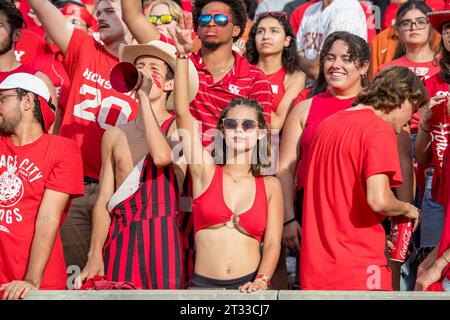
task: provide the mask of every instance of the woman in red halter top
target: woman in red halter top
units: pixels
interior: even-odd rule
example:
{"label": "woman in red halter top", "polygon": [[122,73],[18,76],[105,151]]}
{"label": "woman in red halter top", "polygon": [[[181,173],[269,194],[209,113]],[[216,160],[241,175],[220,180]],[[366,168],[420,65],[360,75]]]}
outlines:
{"label": "woman in red halter top", "polygon": [[[262,176],[261,172],[266,166],[270,167],[268,138],[270,134],[259,103],[250,99],[234,99],[221,114],[216,129],[216,145],[212,157],[210,152],[203,148],[197,125],[190,112],[188,101],[188,56],[192,49],[192,41],[189,33],[191,20],[186,27],[182,26],[173,36],[178,52],[175,81],[175,114],[184,153],[193,182],[193,207],[196,256],[191,287],[210,287],[236,289],[249,292],[268,288],[279,257],[281,242],[283,206],[281,185],[277,178]],[[264,244],[261,257],[260,245],[262,240]]]}

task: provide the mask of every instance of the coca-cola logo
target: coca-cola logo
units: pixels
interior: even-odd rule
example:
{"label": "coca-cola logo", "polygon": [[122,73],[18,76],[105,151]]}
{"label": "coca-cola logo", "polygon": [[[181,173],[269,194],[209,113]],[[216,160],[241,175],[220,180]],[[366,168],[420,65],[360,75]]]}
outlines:
{"label": "coca-cola logo", "polygon": [[408,251],[408,248],[412,233],[410,230],[406,230],[408,231],[404,233],[402,239],[403,243],[402,248],[400,252],[400,256],[404,259],[405,259]]}

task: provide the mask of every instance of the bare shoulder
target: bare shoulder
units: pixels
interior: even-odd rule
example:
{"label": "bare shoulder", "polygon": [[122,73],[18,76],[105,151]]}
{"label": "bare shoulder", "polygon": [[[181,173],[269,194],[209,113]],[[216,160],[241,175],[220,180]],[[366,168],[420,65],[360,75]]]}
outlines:
{"label": "bare shoulder", "polygon": [[295,71],[295,72],[287,74],[286,75],[286,84],[288,85],[292,83],[296,83],[300,81],[304,81],[306,78],[306,74],[302,71]]}
{"label": "bare shoulder", "polygon": [[292,108],[287,117],[287,121],[292,122],[290,121],[300,122],[303,128],[303,126],[306,122],[311,106],[312,102],[312,98],[310,98],[300,102]]}
{"label": "bare shoulder", "polygon": [[111,146],[123,139],[125,138],[126,140],[126,134],[124,130],[125,129],[126,129],[127,124],[123,126],[113,127],[108,129],[104,132],[102,140],[104,145],[109,146]]}
{"label": "bare shoulder", "polygon": [[274,194],[280,193],[279,194],[283,193],[282,192],[281,183],[279,179],[277,177],[273,176],[264,176],[264,180],[266,192],[270,199]]}

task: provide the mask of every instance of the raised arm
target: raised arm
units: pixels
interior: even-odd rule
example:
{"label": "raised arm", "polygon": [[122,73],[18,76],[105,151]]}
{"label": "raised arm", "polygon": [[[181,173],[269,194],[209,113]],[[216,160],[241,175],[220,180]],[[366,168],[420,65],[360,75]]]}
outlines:
{"label": "raised arm", "polygon": [[189,58],[186,57],[191,53],[193,46],[191,35],[192,16],[188,15],[187,25],[182,18],[180,25],[176,30],[169,30],[174,41],[176,48],[180,56],[177,60],[175,75],[175,90],[174,95],[176,122],[178,129],[178,133],[188,165],[190,171],[194,179],[194,186],[197,178],[204,178],[205,168],[209,166],[214,165],[214,161],[210,154],[203,148],[198,126],[199,122],[194,119],[189,110]]}
{"label": "raised arm", "polygon": [[64,193],[46,189],[40,206],[35,226],[35,232],[33,238],[27,270],[24,279],[19,279],[4,285],[0,286],[0,291],[5,290],[2,300],[10,300],[22,299],[32,290],[39,289],[45,269],[52,251],[59,227],[62,213],[69,199],[69,195]]}
{"label": "raised arm", "polygon": [[[142,121],[149,153],[155,165],[161,167],[167,166],[172,163],[172,150],[165,135],[162,131],[157,119],[150,104],[150,100],[149,96],[152,84],[150,71],[145,68],[141,68],[140,71],[143,76],[143,81],[141,86],[137,91],[137,95],[139,102],[139,111]],[[154,73],[153,76],[158,77],[160,82],[162,83],[162,79],[161,75]]]}
{"label": "raised arm", "polygon": [[65,54],[67,50],[74,28],[73,24],[67,22],[64,16],[50,1],[46,0],[27,0],[30,6],[36,14],[39,19],[42,23],[49,36],[60,49],[63,54]]}
{"label": "raised arm", "polygon": [[133,36],[139,43],[143,44],[147,43],[151,41],[160,39],[160,33],[146,17],[143,13],[141,0],[125,0],[121,2],[122,14],[122,18],[125,23]]}

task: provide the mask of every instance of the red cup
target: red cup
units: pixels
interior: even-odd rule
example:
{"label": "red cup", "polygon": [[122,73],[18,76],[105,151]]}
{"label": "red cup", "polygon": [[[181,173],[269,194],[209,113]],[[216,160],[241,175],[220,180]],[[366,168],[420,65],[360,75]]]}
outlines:
{"label": "red cup", "polygon": [[411,240],[413,225],[412,220],[403,216],[397,216],[392,218],[391,225],[390,238],[393,244],[393,248],[389,251],[390,260],[393,261],[404,262],[408,254],[408,250]]}
{"label": "red cup", "polygon": [[110,82],[112,87],[117,91],[123,93],[129,92],[133,90],[137,90],[141,86],[142,80],[142,76],[141,74],[134,64],[127,62],[121,62],[114,66],[110,73]]}

